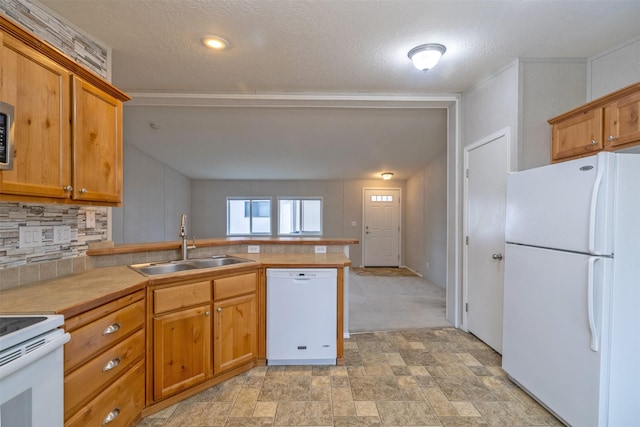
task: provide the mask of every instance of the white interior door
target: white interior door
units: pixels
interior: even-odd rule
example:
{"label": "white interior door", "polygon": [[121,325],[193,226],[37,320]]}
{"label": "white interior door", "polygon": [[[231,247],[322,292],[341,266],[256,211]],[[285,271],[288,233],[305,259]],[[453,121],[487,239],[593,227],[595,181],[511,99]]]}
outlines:
{"label": "white interior door", "polygon": [[399,250],[400,234],[400,189],[364,189],[364,243],[363,247],[364,253],[364,266],[399,266],[400,254]]}
{"label": "white interior door", "polygon": [[465,163],[467,174],[465,189],[466,200],[465,209],[466,224],[465,241],[465,270],[464,274],[466,322],[467,329],[497,351],[502,352],[504,271],[502,258],[505,250],[505,227],[506,181],[508,169],[508,138],[505,132],[477,143],[465,151]]}

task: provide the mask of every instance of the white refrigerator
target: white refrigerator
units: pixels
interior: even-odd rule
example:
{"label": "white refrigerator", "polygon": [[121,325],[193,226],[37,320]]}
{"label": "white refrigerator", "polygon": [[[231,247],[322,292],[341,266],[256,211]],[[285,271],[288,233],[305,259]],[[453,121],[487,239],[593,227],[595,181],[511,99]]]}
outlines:
{"label": "white refrigerator", "polygon": [[503,340],[503,368],[512,379],[569,425],[577,427],[604,426],[623,427],[640,425],[640,154],[601,153],[593,156],[509,174],[507,182],[506,235]]}

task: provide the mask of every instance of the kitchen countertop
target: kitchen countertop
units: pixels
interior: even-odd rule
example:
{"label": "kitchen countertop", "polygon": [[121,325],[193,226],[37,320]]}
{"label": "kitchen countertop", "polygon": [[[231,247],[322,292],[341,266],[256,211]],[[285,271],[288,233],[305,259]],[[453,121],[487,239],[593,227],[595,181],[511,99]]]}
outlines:
{"label": "kitchen countertop", "polygon": [[125,266],[92,269],[80,274],[66,276],[50,280],[37,282],[0,292],[0,313],[7,314],[22,314],[26,313],[41,314],[64,314],[67,318],[146,287],[148,279],[140,274]]}
{"label": "kitchen countertop", "polygon": [[[196,247],[214,247],[246,244],[255,245],[351,245],[360,243],[358,239],[338,238],[312,237],[228,237],[224,238],[195,239],[195,243]],[[126,244],[104,247],[91,247],[87,252],[88,256],[111,255],[162,250],[172,250],[181,248],[182,241],[168,241],[164,242],[157,242]],[[192,244],[192,240],[189,240],[189,244]]]}
{"label": "kitchen countertop", "polygon": [[0,314],[50,314],[54,313],[63,314],[67,318],[78,314],[138,290],[145,289],[148,284],[159,284],[210,276],[215,270],[215,274],[240,271],[259,266],[268,267],[296,267],[339,268],[351,266],[351,261],[343,254],[243,254],[231,254],[252,260],[256,263],[238,264],[212,269],[191,270],[152,276],[145,276],[125,266],[106,267],[93,269],[80,274],[67,276],[10,289],[0,292]]}

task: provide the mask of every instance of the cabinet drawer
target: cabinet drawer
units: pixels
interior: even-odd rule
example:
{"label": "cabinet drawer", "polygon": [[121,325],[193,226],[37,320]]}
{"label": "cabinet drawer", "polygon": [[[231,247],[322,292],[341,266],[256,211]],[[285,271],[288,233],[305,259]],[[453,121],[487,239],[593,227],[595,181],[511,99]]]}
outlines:
{"label": "cabinet drawer", "polygon": [[257,277],[256,273],[251,273],[247,274],[244,274],[232,277],[214,280],[214,300],[224,299],[240,295],[256,292],[257,282],[256,277]]}
{"label": "cabinet drawer", "polygon": [[176,286],[168,288],[160,289],[154,291],[154,313],[157,314],[200,304],[207,303],[211,300],[211,284],[209,280],[204,282],[200,282]]}
{"label": "cabinet drawer", "polygon": [[64,356],[65,372],[69,372],[77,366],[120,340],[143,326],[145,319],[145,311],[144,300],[140,300],[119,310],[109,314],[72,332],[71,333],[71,339],[65,346]]}
{"label": "cabinet drawer", "polygon": [[79,427],[108,425],[110,427],[129,426],[138,417],[144,406],[144,362],[140,361],[113,384],[83,408],[73,417],[65,423],[65,427]]}
{"label": "cabinet drawer", "polygon": [[138,360],[144,355],[144,348],[145,344],[144,331],[140,330],[133,335],[107,350],[76,370],[64,376],[64,394],[65,416],[71,415],[100,391],[124,373]]}

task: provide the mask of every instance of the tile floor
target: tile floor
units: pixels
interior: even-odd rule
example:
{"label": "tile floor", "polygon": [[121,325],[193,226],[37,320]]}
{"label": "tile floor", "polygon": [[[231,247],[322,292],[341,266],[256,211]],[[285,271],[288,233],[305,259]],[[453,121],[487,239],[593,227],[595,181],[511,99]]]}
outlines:
{"label": "tile floor", "polygon": [[500,367],[501,356],[471,335],[453,328],[428,328],[402,331],[354,334],[345,343],[345,366],[309,366],[259,367],[219,385],[213,387],[178,404],[143,419],[137,426],[173,426],[188,427],[213,426],[561,426],[560,422],[510,381]]}

